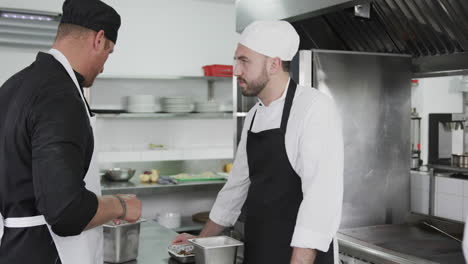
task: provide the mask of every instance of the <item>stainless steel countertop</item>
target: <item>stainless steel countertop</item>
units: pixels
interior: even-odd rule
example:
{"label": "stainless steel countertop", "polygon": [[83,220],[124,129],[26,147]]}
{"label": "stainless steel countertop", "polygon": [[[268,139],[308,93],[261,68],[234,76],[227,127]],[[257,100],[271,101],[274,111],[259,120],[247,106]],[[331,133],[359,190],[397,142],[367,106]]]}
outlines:
{"label": "stainless steel countertop", "polygon": [[402,224],[398,225],[386,225],[356,228],[340,230],[338,236],[340,251],[346,254],[379,263],[417,264],[422,263],[461,264],[465,263],[460,243],[441,234],[435,231],[423,228],[419,225],[413,224]]}
{"label": "stainless steel countertop", "polygon": [[[139,247],[139,251],[137,260],[128,262],[125,262],[125,264],[179,264],[179,262],[175,260],[170,258],[167,249],[171,242],[177,235],[178,233],[164,227],[153,221],[149,221],[141,224]],[[237,263],[240,264],[241,260]]]}

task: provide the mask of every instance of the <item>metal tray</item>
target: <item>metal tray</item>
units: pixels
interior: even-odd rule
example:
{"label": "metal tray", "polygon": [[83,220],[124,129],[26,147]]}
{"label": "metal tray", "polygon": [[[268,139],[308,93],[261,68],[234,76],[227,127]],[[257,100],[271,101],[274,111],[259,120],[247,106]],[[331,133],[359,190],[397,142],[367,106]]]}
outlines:
{"label": "metal tray", "polygon": [[168,247],[168,252],[170,256],[176,260],[181,263],[191,263],[195,262],[195,256],[194,254],[188,255],[181,255],[177,253],[181,251],[181,250],[192,251],[193,253],[194,247],[193,245],[172,245]]}

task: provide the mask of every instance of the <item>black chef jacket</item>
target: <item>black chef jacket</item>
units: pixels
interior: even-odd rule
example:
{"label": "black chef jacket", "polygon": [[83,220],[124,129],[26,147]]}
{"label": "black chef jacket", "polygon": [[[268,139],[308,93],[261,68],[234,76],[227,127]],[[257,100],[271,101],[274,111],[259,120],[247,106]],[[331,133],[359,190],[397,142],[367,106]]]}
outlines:
{"label": "black chef jacket", "polygon": [[[92,129],[86,111],[88,111],[75,85],[62,65],[51,54],[39,53],[35,62],[12,77],[0,88],[0,211],[4,218],[43,215],[54,231],[61,236],[79,235],[96,213],[98,204],[96,195],[85,188],[84,178],[88,169],[94,148]],[[0,264],[60,263],[57,251],[47,228],[47,225],[27,228],[6,228],[0,248]],[[81,84],[84,79],[80,74],[76,73],[78,79]]]}

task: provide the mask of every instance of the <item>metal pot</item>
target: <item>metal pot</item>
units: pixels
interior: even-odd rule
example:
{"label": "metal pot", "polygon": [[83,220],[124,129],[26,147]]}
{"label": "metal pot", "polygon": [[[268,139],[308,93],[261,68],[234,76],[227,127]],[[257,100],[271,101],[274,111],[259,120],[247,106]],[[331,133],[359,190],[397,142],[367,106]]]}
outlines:
{"label": "metal pot", "polygon": [[419,157],[412,157],[411,162],[411,169],[418,169],[420,165],[420,161]]}
{"label": "metal pot", "polygon": [[466,155],[460,155],[460,167],[467,168],[468,168],[468,155],[464,154]]}
{"label": "metal pot", "polygon": [[459,167],[460,167],[461,163],[461,155],[453,154],[452,155],[452,160],[451,162],[452,166]]}

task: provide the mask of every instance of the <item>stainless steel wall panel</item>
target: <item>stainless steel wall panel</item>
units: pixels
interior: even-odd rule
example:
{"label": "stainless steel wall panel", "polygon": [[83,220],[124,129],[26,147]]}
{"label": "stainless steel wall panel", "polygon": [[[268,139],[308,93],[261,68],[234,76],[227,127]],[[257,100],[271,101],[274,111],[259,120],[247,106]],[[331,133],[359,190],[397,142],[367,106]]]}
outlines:
{"label": "stainless steel wall panel", "polygon": [[365,53],[353,53],[313,50],[314,77],[315,87],[331,95],[336,102],[342,116],[345,149],[344,190],[344,202],[342,228],[403,222],[405,216],[409,211],[409,179],[410,157],[410,103],[411,57],[380,55]]}

